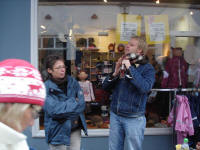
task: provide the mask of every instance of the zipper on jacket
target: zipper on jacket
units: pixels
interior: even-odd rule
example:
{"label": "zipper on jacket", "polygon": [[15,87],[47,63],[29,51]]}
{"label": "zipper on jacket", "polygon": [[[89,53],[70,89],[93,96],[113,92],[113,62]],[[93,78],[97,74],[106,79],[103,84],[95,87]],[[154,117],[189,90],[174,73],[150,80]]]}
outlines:
{"label": "zipper on jacket", "polygon": [[140,96],[139,104],[137,109],[137,113],[139,108],[140,108],[141,102],[143,95]]}
{"label": "zipper on jacket", "polygon": [[[117,115],[119,110],[120,104],[120,102],[119,98],[120,100],[121,90],[119,90],[119,95],[117,101]],[[122,80],[123,80],[123,79],[122,78]]]}
{"label": "zipper on jacket", "polygon": [[119,96],[117,100],[117,113],[118,115],[119,105],[120,104],[119,100],[121,93],[122,92],[119,92]]}

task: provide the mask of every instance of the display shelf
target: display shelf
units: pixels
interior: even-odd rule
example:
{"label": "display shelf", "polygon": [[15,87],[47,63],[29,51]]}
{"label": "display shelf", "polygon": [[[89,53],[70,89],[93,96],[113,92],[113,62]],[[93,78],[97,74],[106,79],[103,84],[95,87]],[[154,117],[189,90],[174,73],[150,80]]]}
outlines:
{"label": "display shelf", "polygon": [[114,63],[124,54],[121,52],[101,52],[98,50],[83,49],[82,51],[83,55],[82,60],[82,65],[81,69],[86,70],[89,76],[89,80],[96,81],[97,79],[95,80],[94,76],[99,74],[100,71],[101,73],[101,75],[107,75],[107,74],[112,72],[113,71],[113,67]]}

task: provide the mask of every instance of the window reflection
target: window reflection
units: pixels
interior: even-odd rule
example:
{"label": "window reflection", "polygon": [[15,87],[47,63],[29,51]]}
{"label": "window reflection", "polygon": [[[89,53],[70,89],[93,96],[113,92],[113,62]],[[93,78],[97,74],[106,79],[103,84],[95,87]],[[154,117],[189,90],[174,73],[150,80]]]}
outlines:
{"label": "window reflection", "polygon": [[[46,26],[45,33],[40,27],[39,29],[38,48],[39,68],[45,81],[47,78],[47,74],[45,70],[45,58],[50,54],[58,54],[65,57],[67,69],[67,73],[77,78],[78,71],[82,70],[86,71],[88,75],[88,79],[92,84],[93,92],[94,90],[95,101],[87,104],[87,110],[85,113],[89,130],[90,129],[102,129],[109,128],[109,108],[111,93],[107,93],[101,89],[102,82],[108,74],[114,71],[115,63],[118,58],[123,55],[123,47],[125,43],[121,43],[117,42],[117,31],[116,27],[117,21],[117,15],[121,13],[120,9],[116,6],[112,5],[104,6],[89,6],[91,11],[96,12],[97,18],[95,19],[91,18],[92,14],[88,11],[88,6],[81,5],[47,6],[43,6],[39,6],[38,21],[38,25],[42,24]],[[191,36],[195,33],[188,34],[189,31],[196,31],[199,27],[198,22],[194,17],[186,15],[188,8],[165,8],[163,7],[155,8],[155,12],[151,12],[151,7],[135,6],[129,6],[129,14],[137,15],[142,18],[141,35],[145,36],[147,34],[145,29],[144,18],[145,14],[156,15],[167,15],[169,19],[170,33],[170,43],[153,44],[149,44],[147,55],[150,62],[156,70],[156,81],[153,88],[162,88],[163,77],[167,75],[162,71],[166,70],[166,65],[169,59],[172,58],[173,52],[172,48],[181,47],[182,49],[182,54],[188,66],[187,74],[188,78],[186,86],[189,87],[193,87],[195,79],[194,69],[196,69],[200,56],[200,52],[199,35]],[[169,114],[173,96],[172,92],[150,92],[146,108],[147,128],[167,128],[168,126],[166,121]],[[43,129],[43,113],[40,118],[40,129]],[[51,20],[45,20],[45,14],[51,14]],[[178,35],[176,31],[185,31]]]}

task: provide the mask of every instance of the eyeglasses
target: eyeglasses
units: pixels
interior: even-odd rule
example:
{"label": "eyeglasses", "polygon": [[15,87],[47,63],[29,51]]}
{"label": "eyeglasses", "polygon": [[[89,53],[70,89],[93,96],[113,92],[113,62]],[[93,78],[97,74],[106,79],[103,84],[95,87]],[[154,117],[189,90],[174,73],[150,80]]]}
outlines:
{"label": "eyeglasses", "polygon": [[55,68],[52,68],[58,70],[62,69],[66,69],[66,66],[59,66]]}

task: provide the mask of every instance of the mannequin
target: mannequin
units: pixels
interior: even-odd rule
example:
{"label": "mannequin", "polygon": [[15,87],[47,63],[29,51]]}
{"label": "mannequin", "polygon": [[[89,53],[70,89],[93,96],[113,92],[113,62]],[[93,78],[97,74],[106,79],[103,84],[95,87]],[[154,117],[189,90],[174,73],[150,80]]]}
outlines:
{"label": "mannequin", "polygon": [[92,112],[90,102],[95,100],[93,89],[92,84],[88,79],[87,81],[88,74],[84,71],[80,71],[78,75],[79,83],[79,84],[83,91],[85,102],[86,100],[86,105],[85,112],[86,114],[90,114]]}
{"label": "mannequin", "polygon": [[108,46],[108,51],[111,52],[115,52],[115,43],[110,43]]}
{"label": "mannequin", "polygon": [[96,44],[95,46],[94,41],[95,43],[94,38],[90,37],[91,38],[88,38],[89,45],[89,49],[91,49],[96,48]]}
{"label": "mannequin", "polygon": [[124,52],[125,47],[124,44],[119,44],[117,48],[118,52]]}
{"label": "mannequin", "polygon": [[166,64],[163,78],[162,83],[162,88],[180,88],[178,87],[185,88],[187,86],[188,74],[187,76],[188,65],[184,59],[183,57],[183,53],[182,48],[179,47],[175,48],[172,47],[172,58],[170,58],[168,59]]}
{"label": "mannequin", "polygon": [[78,75],[79,83],[83,91],[85,100],[86,102],[90,102],[95,100],[94,94],[92,86],[92,84],[88,79],[87,81],[88,74],[84,71],[80,71]]}

